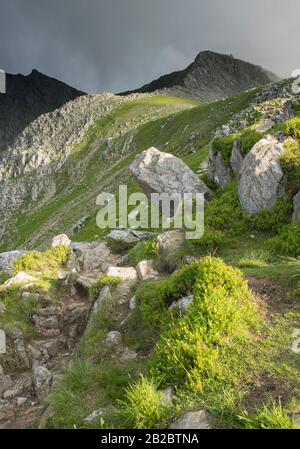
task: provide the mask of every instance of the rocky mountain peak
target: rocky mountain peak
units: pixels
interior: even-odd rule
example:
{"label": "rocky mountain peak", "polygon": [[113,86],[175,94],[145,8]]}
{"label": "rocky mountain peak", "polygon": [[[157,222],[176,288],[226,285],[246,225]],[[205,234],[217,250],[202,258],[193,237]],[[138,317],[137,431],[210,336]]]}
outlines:
{"label": "rocky mountain peak", "polygon": [[61,107],[66,103],[80,96],[85,95],[84,92],[79,91],[58,80],[51,78],[35,69],[33,69],[30,74],[26,75],[18,74],[6,74],[6,93],[0,95],[0,152],[3,151],[13,144],[16,138],[25,128],[29,124],[41,115],[55,110]]}
{"label": "rocky mountain peak", "polygon": [[[231,55],[217,53],[212,51],[207,50],[199,53],[194,60],[186,69],[165,75],[133,92],[146,93],[166,89],[171,94],[193,97],[205,102],[210,101],[218,100],[258,86],[264,85],[278,80],[277,76],[261,67],[235,58]],[[130,93],[126,91],[124,94]]]}

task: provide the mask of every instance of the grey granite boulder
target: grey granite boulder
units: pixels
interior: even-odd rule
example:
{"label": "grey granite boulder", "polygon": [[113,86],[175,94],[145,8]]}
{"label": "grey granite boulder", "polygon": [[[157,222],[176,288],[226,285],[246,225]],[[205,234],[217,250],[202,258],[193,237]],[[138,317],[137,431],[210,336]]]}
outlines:
{"label": "grey granite boulder", "polygon": [[283,189],[281,185],[281,181],[283,177],[283,173],[280,162],[280,158],[285,150],[282,144],[270,135],[256,143],[252,149],[244,159],[241,170],[238,191],[240,202],[246,214],[253,215],[263,210],[270,210],[274,205],[278,197],[283,194]]}
{"label": "grey granite boulder", "polygon": [[167,194],[177,193],[181,194],[188,193],[203,193],[207,199],[212,196],[212,192],[184,162],[180,159],[171,154],[162,152],[155,148],[151,147],[139,155],[130,166],[130,169],[137,181],[146,194],[157,193],[169,193]]}

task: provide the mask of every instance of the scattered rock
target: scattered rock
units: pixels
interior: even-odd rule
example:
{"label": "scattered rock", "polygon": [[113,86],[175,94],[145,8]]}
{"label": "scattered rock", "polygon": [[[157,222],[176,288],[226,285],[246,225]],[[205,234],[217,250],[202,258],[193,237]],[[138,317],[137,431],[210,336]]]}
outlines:
{"label": "scattered rock", "polygon": [[119,331],[112,331],[108,333],[105,339],[105,344],[108,346],[118,346],[122,344],[122,337]]}
{"label": "scattered rock", "polygon": [[298,193],[293,199],[294,206],[293,221],[297,221],[300,222],[300,190]]}
{"label": "scattered rock", "polygon": [[88,291],[91,286],[104,275],[101,271],[97,271],[95,272],[82,274],[76,278],[75,284],[78,289],[81,290]]}
{"label": "scattered rock", "polygon": [[138,276],[141,281],[144,281],[157,278],[159,274],[155,268],[154,269],[154,264],[153,260],[146,260],[139,262],[136,268]]}
{"label": "scattered rock", "polygon": [[186,430],[211,429],[208,419],[206,410],[194,411],[184,413],[184,415],[179,418],[170,425],[169,428],[170,429]]}
{"label": "scattered rock", "polygon": [[284,146],[271,136],[267,136],[256,144],[244,159],[241,171],[238,189],[239,199],[244,210],[247,214],[252,215],[264,210],[270,210],[274,205],[278,197],[283,194],[283,189],[280,183],[283,177],[283,173],[280,162],[280,157],[285,151]]}
{"label": "scattered rock", "polygon": [[100,309],[102,304],[107,301],[110,302],[113,300],[111,293],[110,288],[109,286],[104,286],[101,290],[99,295],[95,302],[94,303],[91,311],[90,314],[89,320],[92,320],[95,315]]}
{"label": "scattered rock", "polygon": [[38,400],[41,401],[45,398],[50,391],[53,378],[53,375],[46,367],[42,366],[37,366],[34,368],[33,375],[33,384],[36,395]]}
{"label": "scattered rock", "polygon": [[65,234],[61,234],[59,235],[54,237],[52,240],[51,246],[54,248],[58,246],[65,246],[69,247],[71,245],[71,241],[67,235]]}
{"label": "scattered rock", "polygon": [[243,154],[242,149],[239,143],[240,142],[235,141],[233,145],[230,162],[231,166],[233,172],[236,176],[240,174],[242,168],[243,160]]}
{"label": "scattered rock", "polygon": [[83,270],[89,272],[99,269],[103,270],[103,263],[105,263],[110,255],[110,251],[106,243],[107,242],[99,242],[98,245],[85,251],[83,259]]}
{"label": "scattered rock", "polygon": [[13,266],[16,261],[23,255],[27,253],[28,253],[28,251],[20,250],[14,250],[16,251],[12,251],[1,253],[0,254],[0,273],[2,272],[6,273],[11,276],[13,273]]}
{"label": "scattered rock", "polygon": [[94,411],[88,416],[83,420],[86,422],[91,423],[97,419],[104,415],[105,411],[106,410],[102,408]]}
{"label": "scattered rock", "polygon": [[211,147],[208,160],[208,171],[207,171],[209,179],[213,180],[218,187],[223,188],[227,186],[231,182],[232,178],[230,170],[230,167],[226,166],[221,152],[219,150],[218,152],[213,149],[213,145],[211,143]]}
{"label": "scattered rock", "polygon": [[161,393],[163,397],[163,403],[165,404],[169,404],[176,397],[174,391],[172,387],[169,387],[163,390],[158,390],[158,393]]}
{"label": "scattered rock", "polygon": [[114,277],[118,277],[123,281],[136,282],[138,279],[137,272],[135,268],[131,267],[116,267],[112,266],[108,268],[106,273],[108,277],[109,276]]}
{"label": "scattered rock", "polygon": [[254,129],[259,132],[264,133],[265,133],[271,129],[275,124],[276,123],[272,120],[270,119],[266,119],[260,122],[256,125],[255,125]]}
{"label": "scattered rock", "polygon": [[129,244],[134,244],[138,242],[139,240],[139,238],[130,231],[132,230],[113,230],[108,234],[107,238],[114,241],[121,242]]}
{"label": "scattered rock", "polygon": [[22,406],[23,405],[27,402],[27,398],[25,397],[16,397],[16,403],[18,407]]}
{"label": "scattered rock", "polygon": [[194,299],[193,295],[189,295],[178,300],[179,301],[174,301],[169,308],[170,311],[178,309],[182,314],[186,314],[188,309],[192,303],[193,303]]}
{"label": "scattered rock", "polygon": [[30,284],[38,280],[37,279],[37,278],[32,276],[25,272],[19,272],[17,275],[7,280],[1,287],[3,289],[10,287],[14,285],[23,284]]}
{"label": "scattered rock", "polygon": [[134,310],[136,307],[136,298],[134,295],[130,300],[129,306],[131,310]]}
{"label": "scattered rock", "polygon": [[4,392],[11,388],[13,384],[11,377],[9,375],[5,375],[2,365],[0,365],[0,397],[2,396]]}
{"label": "scattered rock", "polygon": [[139,184],[146,194],[157,193],[178,193],[182,195],[185,193],[204,193],[207,200],[212,197],[212,192],[182,160],[176,157],[171,154],[162,152],[152,147],[138,155],[130,167],[130,169]]}
{"label": "scattered rock", "polygon": [[123,282],[118,285],[117,286],[115,292],[115,298],[116,298],[119,305],[123,305],[128,303],[130,299],[132,292],[131,294],[132,286],[132,282],[130,281],[128,282]]}
{"label": "scattered rock", "polygon": [[179,230],[174,230],[172,231],[168,231],[161,234],[157,237],[157,241],[159,245],[159,251],[161,255],[165,255],[165,256],[176,253],[177,252],[181,249],[183,244],[185,240],[185,233]]}
{"label": "scattered rock", "polygon": [[138,354],[134,351],[126,347],[124,348],[122,348],[122,349],[119,356],[119,361],[123,363],[125,363],[129,361],[129,360],[133,360],[136,359]]}
{"label": "scattered rock", "polygon": [[79,232],[84,226],[85,225],[87,221],[90,217],[89,215],[82,217],[76,224],[72,226],[71,230],[71,234],[72,236]]}
{"label": "scattered rock", "polygon": [[129,229],[125,230],[114,230],[109,233],[107,237],[108,239],[116,241],[121,241],[128,244],[132,244],[136,243],[141,240],[149,240],[154,238],[156,234],[152,232],[146,231],[139,231],[132,229]]}

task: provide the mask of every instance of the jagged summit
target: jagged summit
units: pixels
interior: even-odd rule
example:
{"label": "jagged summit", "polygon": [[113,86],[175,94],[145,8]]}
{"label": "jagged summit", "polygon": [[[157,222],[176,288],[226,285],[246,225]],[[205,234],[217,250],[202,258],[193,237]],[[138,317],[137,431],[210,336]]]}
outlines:
{"label": "jagged summit", "polygon": [[48,76],[34,69],[28,75],[16,74],[6,74],[6,94],[0,94],[0,152],[12,144],[17,136],[21,133],[24,128],[39,116],[59,108],[69,101],[85,94],[73,88],[62,82]]}
{"label": "jagged summit", "polygon": [[133,92],[146,93],[164,89],[171,89],[171,93],[180,94],[197,98],[203,101],[212,101],[224,98],[260,85],[264,85],[278,80],[277,76],[261,67],[235,58],[231,55],[220,54],[212,51],[202,51],[196,57],[193,63],[183,70],[174,72],[163,76],[149,83],[134,91],[121,93],[122,96]]}

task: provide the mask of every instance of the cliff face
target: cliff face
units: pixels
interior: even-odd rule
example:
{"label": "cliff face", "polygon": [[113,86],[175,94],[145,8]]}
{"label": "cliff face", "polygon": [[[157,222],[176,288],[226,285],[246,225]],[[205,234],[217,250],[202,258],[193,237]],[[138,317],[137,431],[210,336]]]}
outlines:
{"label": "cliff face", "polygon": [[[194,97],[203,101],[211,101],[218,100],[255,87],[273,82],[278,80],[277,76],[259,66],[236,59],[230,55],[225,55],[216,53],[209,51],[205,51],[198,54],[194,62],[185,69],[181,71],[175,72],[165,75],[138,89],[132,92],[147,93],[162,89],[166,89],[171,93]],[[129,93],[129,91],[121,94],[122,95]]]}
{"label": "cliff face", "polygon": [[9,146],[13,145],[16,138],[24,129],[28,125],[40,115],[53,111],[71,100],[85,94],[61,82],[47,76],[34,69],[28,76],[6,74],[6,94],[0,94],[0,154]]}

